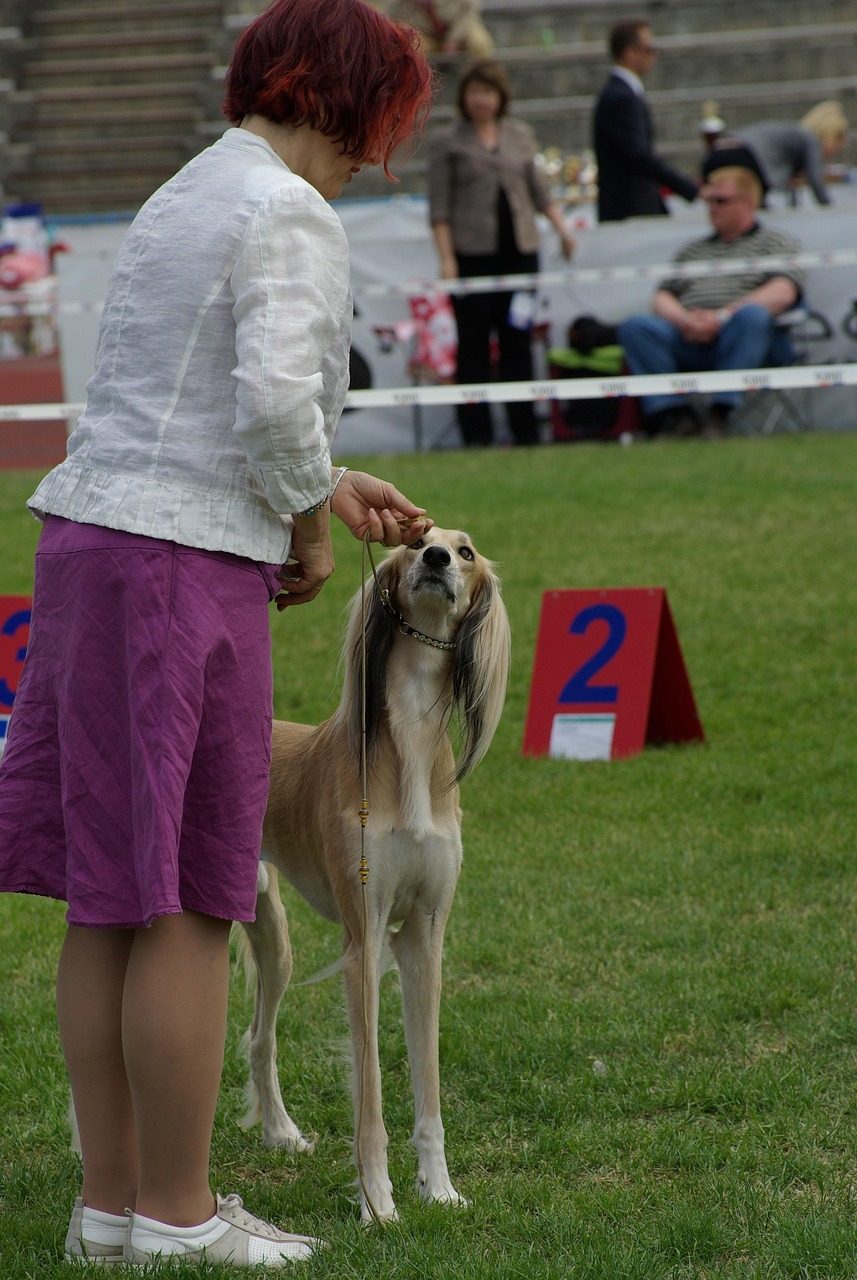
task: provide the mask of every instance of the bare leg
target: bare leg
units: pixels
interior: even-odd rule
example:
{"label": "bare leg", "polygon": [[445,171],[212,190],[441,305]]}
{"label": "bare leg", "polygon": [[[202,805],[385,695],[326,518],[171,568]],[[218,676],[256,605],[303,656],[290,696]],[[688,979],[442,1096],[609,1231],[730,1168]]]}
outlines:
{"label": "bare leg", "polygon": [[70,1079],[79,1129],[84,1167],[83,1197],[90,1207],[119,1215],[135,1205],[137,1186],[137,1154],[133,1112],[123,1056],[121,1026],[125,973],[134,936],[134,931],[69,927],[61,953],[57,979],[57,1011],[61,1042]]}
{"label": "bare leg", "polygon": [[91,1207],[120,1214],[127,1205],[143,1215],[180,1226],[198,1225],[214,1214],[214,1200],[209,1183],[210,1142],[224,1056],[229,962],[228,943],[230,922],[190,912],[159,918],[149,929],[128,931],[69,928],[60,963],[57,992],[60,1033],[78,1118],[84,1167],[83,1197]]}
{"label": "bare leg", "polygon": [[228,992],[230,922],[191,912],[159,918],[148,930],[137,930],[127,969],[123,1010],[123,1048],[136,1125],[139,1166],[139,1181],[136,1209],[140,1214],[178,1226],[197,1225],[212,1216],[216,1207],[208,1180],[211,1139],[224,1056]]}

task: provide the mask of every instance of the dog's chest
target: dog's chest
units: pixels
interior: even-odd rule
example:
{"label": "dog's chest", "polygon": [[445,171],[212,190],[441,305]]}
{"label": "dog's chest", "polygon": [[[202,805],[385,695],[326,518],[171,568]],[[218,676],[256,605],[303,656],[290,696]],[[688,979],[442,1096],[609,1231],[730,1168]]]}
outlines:
{"label": "dog's chest", "polygon": [[396,827],[416,839],[429,838],[447,833],[455,823],[454,804],[451,794],[438,780],[438,774],[443,768],[450,769],[453,764],[447,731],[448,698],[444,697],[444,681],[439,679],[435,664],[424,664],[398,676],[398,696],[388,700],[388,725],[394,750],[396,775]]}
{"label": "dog's chest", "polygon": [[461,867],[461,846],[457,830],[447,835],[418,839],[405,832],[393,831],[371,854],[370,875],[374,874],[377,883],[384,887],[389,906],[389,922],[407,918],[417,900],[432,909],[451,900]]}

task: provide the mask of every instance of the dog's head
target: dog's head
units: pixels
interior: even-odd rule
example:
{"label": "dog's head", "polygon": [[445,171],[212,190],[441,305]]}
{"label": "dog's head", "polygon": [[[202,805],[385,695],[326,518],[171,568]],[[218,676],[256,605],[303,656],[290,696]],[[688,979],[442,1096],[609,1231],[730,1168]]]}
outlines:
{"label": "dog's head", "polygon": [[[510,661],[510,631],[499,582],[491,563],[476,550],[468,533],[434,527],[417,542],[393,549],[366,585],[368,600],[363,609],[366,629],[367,680],[366,733],[370,749],[376,739],[385,702],[387,664],[394,642],[413,646],[414,661],[427,646],[448,674],[451,693],[450,713],[457,717],[460,728],[460,748],[455,780],[469,774],[488,749],[502,713]],[[348,641],[353,667],[361,651],[359,595],[355,601]]]}
{"label": "dog's head", "polygon": [[454,641],[462,621],[491,578],[497,586],[490,563],[477,552],[468,533],[434,527],[417,542],[395,549],[384,564],[384,577],[400,611],[411,625],[427,630],[433,627],[441,641]]}

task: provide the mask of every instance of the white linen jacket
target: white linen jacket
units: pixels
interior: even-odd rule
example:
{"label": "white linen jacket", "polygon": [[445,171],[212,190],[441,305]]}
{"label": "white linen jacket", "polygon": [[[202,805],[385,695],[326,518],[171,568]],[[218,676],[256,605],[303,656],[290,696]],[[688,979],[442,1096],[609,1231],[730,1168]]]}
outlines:
{"label": "white linen jacket", "polygon": [[352,311],[347,240],[339,219],[321,195],[286,166],[265,140],[234,127],[158,190],[138,213],[117,255],[102,316],[95,372],[87,387],[87,405],[69,441],[67,458],[45,478],[27,505],[39,517],[50,514],[276,564],[287,559],[291,537],[290,514],[320,502],[330,485],[330,445],[347,392]]}

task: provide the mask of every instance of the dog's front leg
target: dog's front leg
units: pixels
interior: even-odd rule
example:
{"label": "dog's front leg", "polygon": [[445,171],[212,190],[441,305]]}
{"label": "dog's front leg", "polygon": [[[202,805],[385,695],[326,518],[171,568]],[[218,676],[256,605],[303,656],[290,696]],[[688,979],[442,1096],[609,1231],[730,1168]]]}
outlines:
{"label": "dog's front leg", "polygon": [[383,1120],[378,1039],[379,989],[382,940],[380,924],[376,930],[371,930],[361,946],[357,939],[352,939],[345,950],[344,974],[352,1050],[354,1119],[355,1123],[354,1156],[358,1174],[362,1220],[365,1225],[395,1221],[397,1216],[387,1166],[387,1149],[388,1137]]}
{"label": "dog's front leg", "polygon": [[443,938],[449,907],[431,909],[417,902],[408,918],[391,941],[400,972],[404,1022],[415,1103],[415,1127],[413,1140],[418,1156],[418,1191],[423,1200],[465,1205],[465,1201],[453,1187],[447,1167],[440,1101],[438,1037]]}

